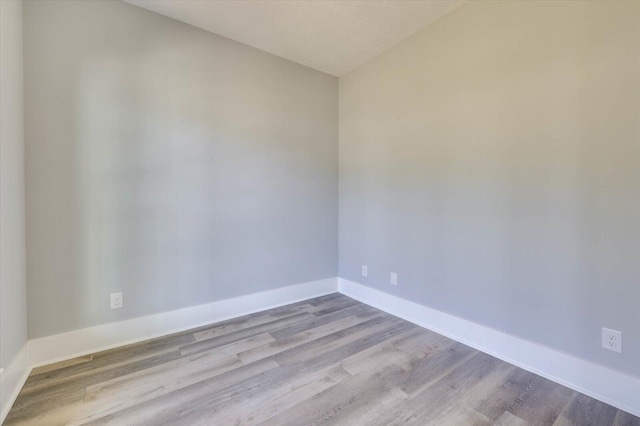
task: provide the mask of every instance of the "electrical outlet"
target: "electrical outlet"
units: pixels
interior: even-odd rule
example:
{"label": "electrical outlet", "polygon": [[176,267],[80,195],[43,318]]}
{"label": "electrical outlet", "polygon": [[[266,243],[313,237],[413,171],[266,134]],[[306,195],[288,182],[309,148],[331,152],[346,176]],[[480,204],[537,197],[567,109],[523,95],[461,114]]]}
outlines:
{"label": "electrical outlet", "polygon": [[361,272],[363,277],[367,277],[368,273],[368,269],[366,265],[362,265],[362,272]]}
{"label": "electrical outlet", "polygon": [[120,293],[112,293],[110,296],[110,305],[111,309],[118,309],[123,307],[123,295],[120,291]]}
{"label": "electrical outlet", "polygon": [[390,284],[396,286],[398,285],[398,280],[397,273],[393,272],[391,272],[390,277]]}
{"label": "electrical outlet", "polygon": [[616,352],[622,353],[622,333],[619,331],[606,328],[602,327],[602,348]]}

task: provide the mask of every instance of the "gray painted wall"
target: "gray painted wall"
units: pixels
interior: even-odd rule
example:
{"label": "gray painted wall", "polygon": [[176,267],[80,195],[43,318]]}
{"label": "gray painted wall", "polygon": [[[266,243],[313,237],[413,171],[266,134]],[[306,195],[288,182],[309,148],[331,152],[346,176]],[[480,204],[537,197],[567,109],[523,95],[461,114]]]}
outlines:
{"label": "gray painted wall", "polygon": [[[337,215],[338,91],[336,78],[119,1],[29,1],[25,3],[26,154],[29,331],[32,338],[133,317],[151,314],[337,275]],[[109,293],[124,292],[124,309],[109,310]]]}
{"label": "gray painted wall", "polygon": [[[640,2],[547,2],[471,2],[344,77],[340,81],[340,276],[422,304],[640,376],[640,142]],[[623,355],[600,349],[601,326],[623,331]],[[389,272],[398,272],[399,287],[389,286]],[[361,264],[368,265],[368,279],[360,275]]]}
{"label": "gray painted wall", "polygon": [[21,1],[4,1],[0,2],[0,90],[1,94],[0,117],[0,368],[6,368],[11,362],[27,340],[27,325],[25,249],[25,205],[24,160],[23,95],[23,7]]}

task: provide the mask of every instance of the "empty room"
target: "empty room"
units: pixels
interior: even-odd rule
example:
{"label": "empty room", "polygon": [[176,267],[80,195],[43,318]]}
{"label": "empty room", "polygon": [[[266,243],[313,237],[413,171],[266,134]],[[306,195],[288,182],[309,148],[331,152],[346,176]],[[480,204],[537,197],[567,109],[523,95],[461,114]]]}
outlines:
{"label": "empty room", "polygon": [[0,424],[7,426],[110,425],[230,425],[640,426],[640,0],[0,0]]}

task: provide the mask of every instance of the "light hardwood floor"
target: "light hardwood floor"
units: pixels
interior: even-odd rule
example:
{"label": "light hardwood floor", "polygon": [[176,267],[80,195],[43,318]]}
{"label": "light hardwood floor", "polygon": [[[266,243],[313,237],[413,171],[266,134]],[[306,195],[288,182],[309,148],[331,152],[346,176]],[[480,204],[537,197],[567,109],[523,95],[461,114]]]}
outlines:
{"label": "light hardwood floor", "polygon": [[640,426],[640,419],[466,346],[338,294],[334,294],[197,329],[68,361],[34,370],[8,416],[6,425],[66,425],[89,424],[144,425],[306,425],[318,424],[367,425],[413,424],[420,425],[549,425]]}

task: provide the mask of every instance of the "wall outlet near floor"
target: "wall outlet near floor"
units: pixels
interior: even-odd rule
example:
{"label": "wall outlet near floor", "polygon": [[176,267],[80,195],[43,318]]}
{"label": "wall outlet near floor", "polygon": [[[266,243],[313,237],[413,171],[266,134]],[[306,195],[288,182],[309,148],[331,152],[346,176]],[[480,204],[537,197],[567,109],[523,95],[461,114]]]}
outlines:
{"label": "wall outlet near floor", "polygon": [[602,348],[616,352],[622,353],[622,332],[602,327]]}
{"label": "wall outlet near floor", "polygon": [[391,272],[390,277],[390,284],[396,286],[398,285],[398,280],[397,273],[393,272]]}
{"label": "wall outlet near floor", "polygon": [[120,293],[111,293],[110,298],[110,305],[111,309],[118,309],[123,307],[123,295],[120,291]]}
{"label": "wall outlet near floor", "polygon": [[361,272],[363,277],[367,277],[368,273],[368,269],[366,265],[362,265],[362,272]]}

